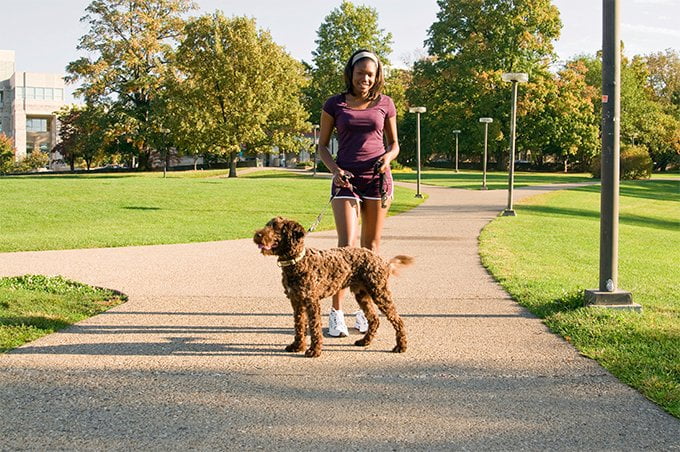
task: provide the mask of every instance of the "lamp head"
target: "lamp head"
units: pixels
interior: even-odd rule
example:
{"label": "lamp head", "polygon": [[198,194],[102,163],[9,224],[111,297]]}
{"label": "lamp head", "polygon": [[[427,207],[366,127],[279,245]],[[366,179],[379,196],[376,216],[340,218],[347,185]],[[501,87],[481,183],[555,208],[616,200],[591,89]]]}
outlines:
{"label": "lamp head", "polygon": [[426,111],[426,107],[410,107],[409,110],[410,113],[425,113]]}
{"label": "lamp head", "polygon": [[508,82],[519,82],[521,83],[528,82],[529,78],[527,73],[503,73],[502,76],[502,80]]}

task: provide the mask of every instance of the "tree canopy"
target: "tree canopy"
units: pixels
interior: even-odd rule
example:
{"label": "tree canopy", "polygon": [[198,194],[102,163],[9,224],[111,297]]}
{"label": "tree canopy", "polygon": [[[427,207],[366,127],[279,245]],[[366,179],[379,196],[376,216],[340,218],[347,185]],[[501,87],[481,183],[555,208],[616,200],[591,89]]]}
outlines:
{"label": "tree canopy", "polygon": [[356,6],[351,2],[344,0],[339,7],[333,10],[327,15],[317,31],[316,49],[312,52],[313,58],[313,66],[308,66],[311,77],[311,83],[306,91],[307,97],[307,107],[311,115],[310,119],[316,123],[319,119],[322,105],[329,96],[345,91],[343,71],[349,57],[358,49],[365,48],[374,52],[380,59],[384,67],[389,66],[388,56],[391,52],[392,34],[379,27],[377,11],[373,8],[365,6]]}
{"label": "tree canopy", "polygon": [[196,6],[189,0],[93,0],[86,9],[86,15],[80,20],[90,25],[89,32],[81,38],[77,49],[87,51],[91,56],[79,58],[67,65],[67,82],[81,81],[81,87],[76,90],[76,95],[81,95],[88,105],[106,105],[110,111],[125,116],[126,131],[134,140],[142,166],[146,165],[150,151],[149,142],[154,132],[151,127],[154,115],[153,102],[163,83],[167,64],[172,57],[174,45],[181,39],[184,26],[184,15]]}

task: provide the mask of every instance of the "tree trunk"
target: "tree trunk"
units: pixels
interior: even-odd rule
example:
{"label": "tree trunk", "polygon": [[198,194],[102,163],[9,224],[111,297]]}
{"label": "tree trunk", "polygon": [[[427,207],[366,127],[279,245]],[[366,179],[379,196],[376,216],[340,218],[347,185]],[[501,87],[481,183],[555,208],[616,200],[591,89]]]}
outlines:
{"label": "tree trunk", "polygon": [[229,154],[230,167],[228,176],[229,178],[233,177],[237,177],[236,168],[236,161],[238,153],[237,152],[233,152]]}
{"label": "tree trunk", "polygon": [[568,156],[565,156],[564,161],[564,173],[568,173]]}

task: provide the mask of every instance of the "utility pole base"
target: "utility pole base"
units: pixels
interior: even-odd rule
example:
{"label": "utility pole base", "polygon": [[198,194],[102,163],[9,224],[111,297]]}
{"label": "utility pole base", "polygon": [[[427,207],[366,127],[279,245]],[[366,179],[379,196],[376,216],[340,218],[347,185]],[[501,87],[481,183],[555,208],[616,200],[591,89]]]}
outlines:
{"label": "utility pole base", "polygon": [[612,292],[600,291],[597,289],[587,289],[585,292],[585,298],[588,305],[594,307],[600,307],[609,309],[624,310],[630,310],[638,312],[642,312],[642,306],[633,302],[632,295],[629,291],[617,290]]}
{"label": "utility pole base", "polygon": [[502,216],[516,216],[514,209],[506,209],[502,212]]}
{"label": "utility pole base", "polygon": [[419,193],[418,192],[415,196],[415,198],[423,198],[423,195]]}

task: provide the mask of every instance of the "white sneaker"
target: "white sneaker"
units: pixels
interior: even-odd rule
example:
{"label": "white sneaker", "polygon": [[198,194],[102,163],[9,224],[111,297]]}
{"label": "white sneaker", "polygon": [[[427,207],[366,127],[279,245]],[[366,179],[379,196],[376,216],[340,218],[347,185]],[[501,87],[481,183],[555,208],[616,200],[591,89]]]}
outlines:
{"label": "white sneaker", "polygon": [[354,313],[356,318],[354,328],[358,330],[359,332],[363,333],[367,332],[368,328],[368,321],[363,311],[359,310]]}
{"label": "white sneaker", "polygon": [[345,337],[349,335],[348,330],[344,319],[344,315],[343,311],[331,308],[329,316],[329,335],[335,337]]}

